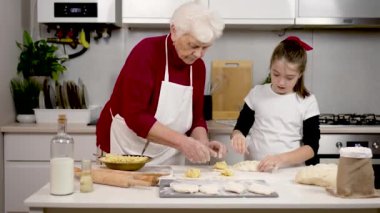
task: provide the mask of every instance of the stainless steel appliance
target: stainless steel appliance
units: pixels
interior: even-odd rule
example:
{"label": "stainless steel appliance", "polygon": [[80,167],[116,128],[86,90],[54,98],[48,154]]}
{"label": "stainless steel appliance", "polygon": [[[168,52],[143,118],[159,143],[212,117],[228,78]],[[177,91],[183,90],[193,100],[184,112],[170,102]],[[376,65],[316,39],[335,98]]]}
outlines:
{"label": "stainless steel appliance", "polygon": [[375,174],[375,187],[380,189],[380,116],[373,114],[320,114],[320,124],[321,132],[320,147],[318,153],[322,163],[337,163],[339,158],[339,150],[341,147],[360,146],[371,148],[373,155],[372,162]]}
{"label": "stainless steel appliance", "polygon": [[298,8],[296,15],[295,24],[299,26],[326,26],[333,27],[331,26],[359,27],[363,28],[368,27],[380,27],[380,10],[377,9],[380,7],[380,1],[376,0],[330,0],[326,1],[314,0],[297,0]]}

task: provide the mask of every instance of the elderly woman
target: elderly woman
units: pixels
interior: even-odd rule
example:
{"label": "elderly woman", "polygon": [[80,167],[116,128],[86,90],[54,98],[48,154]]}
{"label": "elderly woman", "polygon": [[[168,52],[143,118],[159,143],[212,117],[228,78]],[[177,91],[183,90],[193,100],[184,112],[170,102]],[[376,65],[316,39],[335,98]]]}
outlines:
{"label": "elderly woman", "polygon": [[222,157],[226,152],[225,146],[219,142],[208,140],[206,123],[203,116],[203,99],[205,80],[205,65],[202,59],[206,51],[221,34],[225,25],[216,14],[196,2],[189,2],[177,8],[172,17],[170,25],[170,34],[161,36],[144,39],[135,46],[128,57],[119,75],[110,99],[106,104],[103,109],[96,127],[97,145],[103,151],[118,154],[141,154],[144,149],[144,154],[153,158],[150,164],[184,164],[185,157],[193,163],[204,163],[210,160],[210,157]]}

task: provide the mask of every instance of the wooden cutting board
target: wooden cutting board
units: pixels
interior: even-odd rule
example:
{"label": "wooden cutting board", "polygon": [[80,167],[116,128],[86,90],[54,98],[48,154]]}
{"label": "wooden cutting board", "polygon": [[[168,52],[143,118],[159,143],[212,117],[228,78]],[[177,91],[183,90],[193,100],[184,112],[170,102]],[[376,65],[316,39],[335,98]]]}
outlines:
{"label": "wooden cutting board", "polygon": [[252,72],[253,66],[251,61],[245,60],[216,60],[212,62],[211,79],[212,107],[212,118],[216,120],[220,120],[237,119],[238,115],[244,104],[244,99],[252,87],[253,85]]}

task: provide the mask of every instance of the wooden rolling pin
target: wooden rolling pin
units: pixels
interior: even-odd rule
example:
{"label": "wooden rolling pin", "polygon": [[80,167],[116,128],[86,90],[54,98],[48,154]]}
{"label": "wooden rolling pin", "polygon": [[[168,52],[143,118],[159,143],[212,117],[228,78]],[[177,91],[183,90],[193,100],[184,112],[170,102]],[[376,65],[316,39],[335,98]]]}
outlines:
{"label": "wooden rolling pin", "polygon": [[[158,184],[158,177],[163,175],[155,174],[151,174],[135,173],[123,171],[107,169],[103,168],[93,168],[91,172],[93,181],[95,183],[114,186],[123,187],[127,188],[133,186],[153,186]],[[75,176],[80,177],[81,172],[80,168],[74,167]]]}

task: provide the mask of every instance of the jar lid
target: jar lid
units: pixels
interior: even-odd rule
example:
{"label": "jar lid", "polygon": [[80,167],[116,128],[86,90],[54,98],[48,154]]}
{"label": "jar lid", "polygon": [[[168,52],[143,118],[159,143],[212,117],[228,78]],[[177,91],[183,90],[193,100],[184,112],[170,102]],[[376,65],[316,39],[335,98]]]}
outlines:
{"label": "jar lid", "polygon": [[372,151],[370,148],[364,147],[345,147],[340,149],[340,157],[357,158],[372,158]]}

